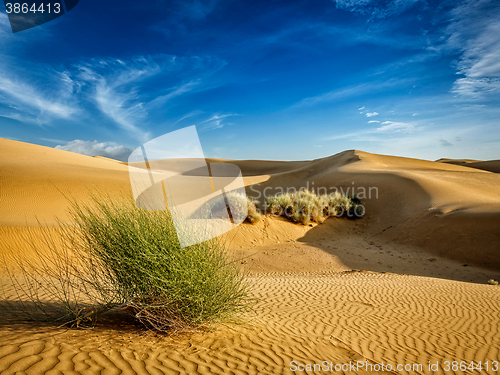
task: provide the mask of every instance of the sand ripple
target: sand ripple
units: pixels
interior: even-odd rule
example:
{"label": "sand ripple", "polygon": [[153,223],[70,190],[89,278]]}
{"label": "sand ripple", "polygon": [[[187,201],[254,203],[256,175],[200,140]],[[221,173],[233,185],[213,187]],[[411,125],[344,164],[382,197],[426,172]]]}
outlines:
{"label": "sand ripple", "polygon": [[[129,321],[122,324],[103,322],[94,330],[66,330],[38,324],[4,322],[1,327],[0,370],[2,374],[25,373],[29,374],[124,373],[181,374],[207,373],[262,374],[291,374],[290,361],[309,365],[327,360],[335,364],[367,360],[371,363],[400,364],[423,364],[423,371],[396,371],[392,373],[431,373],[427,368],[428,362],[461,361],[490,361],[499,359],[500,287],[410,276],[364,272],[351,272],[342,274],[270,275],[250,278],[255,284],[253,293],[259,300],[252,318],[247,324],[222,326],[214,332],[178,337],[159,337],[141,331]],[[369,371],[351,372],[344,373],[373,373]],[[310,371],[304,373],[321,373],[321,371]],[[445,373],[442,368],[435,374]]]}

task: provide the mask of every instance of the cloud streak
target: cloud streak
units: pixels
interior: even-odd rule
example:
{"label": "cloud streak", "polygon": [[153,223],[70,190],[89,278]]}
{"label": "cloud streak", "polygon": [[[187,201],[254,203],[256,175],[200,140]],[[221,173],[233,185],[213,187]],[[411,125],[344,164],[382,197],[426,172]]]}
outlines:
{"label": "cloud streak", "polygon": [[93,141],[93,142],[76,139],[76,140],[68,142],[66,145],[58,145],[54,147],[58,149],[72,152],[90,156],[101,156],[110,158],[122,161],[127,161],[128,157],[133,150],[126,147],[122,145],[117,145],[104,142]]}
{"label": "cloud streak", "polygon": [[384,121],[385,122],[382,122],[380,127],[376,129],[379,132],[408,132],[413,130],[415,125],[411,124],[402,122]]}
{"label": "cloud streak", "polygon": [[223,120],[229,117],[237,116],[237,114],[216,114],[212,116],[212,117],[197,124],[197,126],[201,126],[202,131],[203,130],[213,130],[223,128],[225,125]]}
{"label": "cloud streak", "polygon": [[391,16],[400,14],[410,8],[420,0],[381,0],[383,1],[375,0],[333,0],[336,4],[337,8],[365,15],[368,14],[373,18],[385,18]]}
{"label": "cloud streak", "polygon": [[[383,138],[392,135],[404,133],[411,133],[419,129],[413,124],[403,122],[383,121],[378,128],[374,128],[364,129],[360,135],[360,132],[347,133],[329,137],[326,137],[322,140],[332,140],[347,139],[364,140],[369,139],[373,140],[378,139],[383,133]],[[380,121],[371,121],[377,123]]]}
{"label": "cloud streak", "polygon": [[492,0],[484,0],[482,1],[467,1],[452,11],[452,21],[446,30],[447,38],[445,48],[461,51],[461,56],[457,64],[457,74],[464,76],[453,83],[452,91],[460,98],[476,100],[500,94],[500,3]]}
{"label": "cloud streak", "polygon": [[294,104],[291,108],[319,105],[319,104],[337,101],[342,101],[354,97],[375,93],[379,93],[386,89],[390,89],[407,84],[410,79],[389,79],[382,82],[376,82],[364,83],[354,86],[336,89],[326,93],[315,96],[305,98]]}
{"label": "cloud streak", "polygon": [[17,113],[22,116],[24,120],[41,124],[48,123],[52,118],[65,119],[70,119],[73,115],[79,111],[78,107],[71,97],[73,92],[73,86],[57,74],[52,74],[52,76],[59,86],[51,92],[47,90],[43,91],[36,87],[17,77],[8,76],[4,73],[0,72],[0,92],[5,97],[0,100],[10,108],[11,117]]}

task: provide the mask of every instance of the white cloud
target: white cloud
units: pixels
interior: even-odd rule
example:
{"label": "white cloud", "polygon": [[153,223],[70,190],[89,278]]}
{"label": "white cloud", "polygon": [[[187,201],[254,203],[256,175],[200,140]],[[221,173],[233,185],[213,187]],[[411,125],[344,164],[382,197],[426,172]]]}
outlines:
{"label": "white cloud", "polygon": [[127,161],[128,157],[133,150],[126,147],[122,145],[116,145],[104,142],[100,143],[96,140],[92,142],[88,141],[79,140],[69,141],[66,145],[58,145],[54,147],[58,149],[72,152],[90,156],[101,156],[123,161]]}
{"label": "white cloud", "polygon": [[366,113],[367,118],[368,117],[371,117],[379,115],[379,113],[375,112],[370,112]]}
{"label": "white cloud", "polygon": [[372,120],[368,121],[368,123],[380,123],[380,121],[375,120]]}
{"label": "white cloud", "polygon": [[[420,129],[411,124],[400,122],[385,121],[377,128],[373,128],[364,130],[361,132],[356,132],[326,137],[322,140],[328,141],[332,140],[347,139],[351,139],[357,141],[379,141],[382,139],[386,139],[390,135],[402,134],[406,133],[410,133]],[[369,121],[372,123],[377,123],[380,121]]]}
{"label": "white cloud", "polygon": [[484,97],[485,95],[498,94],[500,93],[500,79],[484,78],[462,78],[455,81],[453,85],[452,91],[462,97],[473,99],[479,99]]}
{"label": "white cloud", "polygon": [[402,122],[385,121],[380,124],[383,125],[376,129],[379,132],[408,132],[414,129],[414,125]]}
{"label": "white cloud", "polygon": [[217,114],[215,115],[214,115],[208,119],[198,123],[198,126],[202,125],[204,126],[200,129],[207,130],[213,130],[221,128],[223,128],[225,124],[224,123],[224,119],[229,117],[236,116],[238,115],[236,114]]}
{"label": "white cloud", "polygon": [[465,76],[456,80],[452,88],[452,92],[465,99],[480,99],[486,96],[497,95],[500,91],[500,7],[495,0],[485,0],[481,1],[467,1],[452,11],[452,21],[446,31],[448,37],[446,41],[445,47],[462,53],[457,65],[457,74]]}
{"label": "white cloud", "polygon": [[143,123],[147,115],[147,111],[144,108],[144,102],[140,98],[136,85],[145,80],[161,72],[161,67],[153,60],[148,58],[141,57],[125,62],[118,59],[98,60],[94,60],[89,63],[80,65],[78,77],[84,84],[92,87],[91,96],[100,111],[112,120],[123,129],[133,134],[142,141],[147,140],[148,134],[139,124]]}
{"label": "white cloud", "polygon": [[187,114],[183,116],[179,119],[174,122],[174,125],[180,122],[181,122],[186,119],[199,115],[204,113],[203,111],[199,110],[194,110],[196,111],[192,111]]}
{"label": "white cloud", "polygon": [[[71,97],[73,89],[72,85],[68,85],[68,82],[63,81],[62,77],[57,74],[52,75],[56,83],[60,86],[51,91],[41,89],[30,84],[19,78],[0,72],[0,93],[4,93],[4,99],[0,98],[0,101],[8,105],[8,107],[21,113],[24,120],[42,123],[48,123],[52,118],[69,119],[79,110]],[[16,112],[4,115],[7,117],[15,117]]]}
{"label": "white cloud", "polygon": [[412,117],[413,116],[418,116],[420,114],[416,113],[413,113]]}
{"label": "white cloud", "polygon": [[[145,142],[149,137],[147,129],[148,118],[150,111],[162,111],[170,100],[185,94],[195,89],[206,89],[206,85],[200,88],[202,78],[192,78],[195,75],[205,77],[222,68],[226,62],[210,57],[180,57],[168,55],[158,55],[156,56],[140,56],[128,60],[112,59],[91,60],[78,66],[78,72],[77,76],[89,97],[96,105],[99,110],[121,128],[130,133],[141,142]],[[160,92],[146,89],[148,83],[154,79],[157,87],[162,87],[162,81],[170,82]],[[172,76],[187,76],[192,77],[187,82],[170,86]]]}
{"label": "white cloud", "polygon": [[364,108],[365,110],[365,106],[358,108],[359,111],[363,110]]}

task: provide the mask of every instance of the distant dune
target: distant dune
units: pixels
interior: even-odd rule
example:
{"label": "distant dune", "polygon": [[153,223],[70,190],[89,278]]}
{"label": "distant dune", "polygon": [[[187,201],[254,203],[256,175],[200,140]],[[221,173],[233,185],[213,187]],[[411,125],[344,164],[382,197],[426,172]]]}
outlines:
{"label": "distant dune", "polygon": [[479,169],[496,173],[500,173],[500,160],[481,161],[477,160],[467,159],[449,159],[443,158],[436,161],[439,162],[451,164],[458,165]]}
{"label": "distant dune", "polygon": [[[422,369],[386,372],[361,369],[352,373],[403,374],[428,373],[428,363],[451,361],[498,361],[500,329],[498,286],[488,285],[487,279],[500,279],[500,174],[470,165],[499,163],[467,160],[434,162],[407,158],[377,155],[351,149],[323,159],[292,162],[249,160],[243,161],[208,159],[210,163],[229,162],[239,165],[243,173],[248,194],[264,202],[263,193],[270,195],[292,188],[307,188],[322,192],[340,191],[361,196],[367,214],[360,220],[330,219],[321,225],[304,226],[270,216],[264,217],[257,225],[243,224],[228,234],[230,250],[250,273],[248,280],[253,283],[252,295],[259,299],[250,324],[221,326],[213,332],[177,337],[155,336],[138,331],[132,323],[109,316],[94,330],[68,330],[51,325],[21,322],[1,309],[0,333],[5,340],[0,346],[0,373],[39,373],[72,371],[82,373],[226,373],[257,374],[292,373],[289,363],[320,363],[324,360],[339,364],[361,361],[371,364],[422,364]],[[112,159],[93,157],[0,138],[0,256],[15,249],[30,251],[23,239],[30,229],[36,237],[38,222],[55,225],[54,215],[67,222],[68,197],[87,200],[89,190],[96,189],[111,194],[131,194],[127,165]],[[0,273],[1,289],[9,296],[16,295],[7,278]]]}
{"label": "distant dune", "polygon": [[0,186],[2,193],[2,203],[0,207],[0,225],[34,225],[37,218],[43,222],[53,223],[55,215],[64,219],[69,200],[63,195],[85,198],[88,193],[89,189],[98,189],[105,192],[115,193],[122,189],[126,193],[130,193],[128,167],[112,159],[91,157],[57,149],[4,139],[0,139]]}

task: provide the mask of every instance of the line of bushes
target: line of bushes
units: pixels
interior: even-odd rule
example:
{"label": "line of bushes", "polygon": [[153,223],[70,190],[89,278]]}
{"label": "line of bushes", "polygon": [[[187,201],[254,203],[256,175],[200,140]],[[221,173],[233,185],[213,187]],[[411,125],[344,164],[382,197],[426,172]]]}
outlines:
{"label": "line of bushes", "polygon": [[365,215],[365,209],[360,200],[355,196],[344,195],[338,192],[330,194],[317,195],[313,192],[306,190],[301,190],[291,193],[285,193],[267,198],[266,205],[266,212],[276,215],[283,216],[293,221],[307,225],[312,221],[318,223],[322,223],[327,217],[340,217],[359,218]]}

